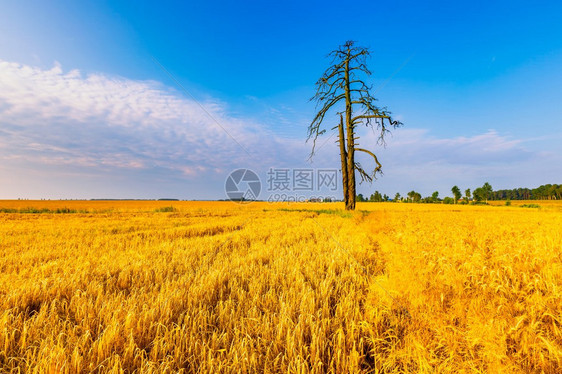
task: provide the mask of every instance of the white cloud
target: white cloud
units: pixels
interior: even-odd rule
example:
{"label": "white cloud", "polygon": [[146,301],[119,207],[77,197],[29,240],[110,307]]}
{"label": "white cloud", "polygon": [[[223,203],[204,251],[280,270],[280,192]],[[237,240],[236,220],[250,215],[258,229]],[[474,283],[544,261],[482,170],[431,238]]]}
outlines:
{"label": "white cloud", "polygon": [[[533,187],[543,183],[557,183],[558,176],[562,174],[562,157],[558,154],[550,154],[526,148],[522,139],[514,139],[493,130],[472,136],[442,137],[435,136],[428,129],[414,129],[402,128],[394,131],[391,137],[387,137],[387,147],[378,149],[379,159],[383,165],[384,177],[379,179],[371,189],[385,189],[389,192],[395,191],[406,192],[415,189],[426,195],[438,189],[442,194],[450,193],[450,187],[456,184],[462,185],[466,188],[473,188],[481,185],[486,181],[491,182],[495,188],[511,188],[525,186]],[[364,138],[367,144],[374,144],[376,138],[372,133],[366,132]],[[365,158],[361,158],[366,163],[370,161]]]}
{"label": "white cloud", "polygon": [[138,81],[96,74],[84,76],[76,70],[64,73],[59,63],[49,70],[8,62],[0,61],[0,110],[2,130],[0,139],[9,145],[0,154],[3,159],[18,154],[29,162],[70,165],[74,164],[79,167],[108,166],[118,168],[138,168],[163,167],[193,175],[200,171],[237,165],[273,161],[281,146],[271,132],[255,123],[229,117],[223,104],[216,102],[202,103],[212,118],[194,101],[186,99],[176,92],[153,81]]}
{"label": "white cloud", "polygon": [[[99,197],[91,191],[106,191],[108,198],[116,188],[121,188],[120,197],[134,197],[133,188],[151,192],[141,197],[158,197],[161,193],[189,190],[180,197],[221,198],[223,179],[232,169],[250,166],[263,174],[268,167],[304,167],[311,144],[304,144],[305,133],[299,138],[287,137],[286,126],[298,126],[288,117],[299,116],[286,108],[275,114],[281,121],[277,129],[269,128],[258,122],[229,115],[228,107],[215,99],[202,103],[213,119],[193,100],[185,98],[176,91],[155,81],[139,81],[100,74],[83,75],[78,69],[65,72],[59,63],[49,70],[0,60],[0,177],[4,182],[0,197],[15,197],[21,190],[36,197],[59,190],[57,197],[76,197],[73,189],[80,188],[84,194],[79,196]],[[404,191],[417,187],[420,191],[439,189],[445,192],[450,184],[468,184],[472,187],[486,179],[510,186],[531,185],[555,181],[551,177],[561,173],[560,155],[547,155],[526,149],[522,140],[510,138],[493,130],[473,136],[439,137],[426,130],[405,127],[394,132],[386,149],[377,148],[385,173],[369,190]],[[338,167],[339,159],[332,137],[315,157],[313,167]],[[361,144],[367,148],[377,142],[373,132],[365,132],[361,137]],[[87,178],[79,183],[72,179],[80,176]],[[359,158],[366,167],[371,160]],[[322,144],[329,138],[323,137],[317,143]],[[162,192],[162,182],[169,188]],[[119,187],[115,181],[123,181]]]}
{"label": "white cloud", "polygon": [[511,139],[492,130],[485,133],[472,136],[461,136],[450,138],[440,138],[433,135],[426,129],[411,130],[407,129],[398,129],[395,134],[396,138],[389,141],[392,146],[392,150],[409,159],[416,164],[425,164],[433,162],[455,165],[488,165],[500,162],[512,162],[529,158],[533,155],[522,146],[522,141],[518,139]]}

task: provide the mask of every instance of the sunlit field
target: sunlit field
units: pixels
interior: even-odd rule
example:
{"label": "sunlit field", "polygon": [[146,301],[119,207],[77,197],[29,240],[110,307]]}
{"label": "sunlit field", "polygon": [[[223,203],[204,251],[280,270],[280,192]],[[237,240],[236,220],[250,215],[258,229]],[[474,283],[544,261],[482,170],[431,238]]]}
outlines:
{"label": "sunlit field", "polygon": [[256,372],[419,372],[562,373],[562,204],[555,201],[512,202],[512,206],[486,206],[390,203],[359,203],[356,213],[343,212],[341,203],[293,204],[151,201],[0,201],[0,372]]}

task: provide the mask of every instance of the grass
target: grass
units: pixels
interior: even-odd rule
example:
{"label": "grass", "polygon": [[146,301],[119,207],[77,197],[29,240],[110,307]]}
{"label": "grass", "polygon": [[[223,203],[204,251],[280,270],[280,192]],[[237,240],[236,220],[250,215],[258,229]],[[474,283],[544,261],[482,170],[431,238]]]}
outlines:
{"label": "grass", "polygon": [[[32,214],[43,214],[47,213],[56,214],[61,214],[78,213],[79,211],[74,209],[70,209],[65,207],[63,208],[52,209],[44,208],[39,208],[27,207],[25,208],[21,208],[17,209],[11,208],[0,208],[0,213],[9,213]],[[80,211],[81,213],[85,213],[88,211]]]}
{"label": "grass", "polygon": [[[298,204],[174,202],[174,214],[157,214],[169,208],[169,202],[0,202],[5,209],[19,209],[0,218],[0,372],[362,372],[443,372],[559,373],[562,369],[562,256],[562,211],[558,202],[543,202],[544,210],[498,209],[488,206],[425,204],[357,204],[365,212],[346,213],[339,204]],[[76,214],[23,214],[31,203],[38,210],[76,209]],[[108,210],[103,214],[80,214],[80,210],[93,211]]]}
{"label": "grass", "polygon": [[288,212],[312,212],[316,214],[317,215],[324,214],[335,215],[339,216],[343,218],[350,218],[353,216],[353,212],[347,211],[343,209],[298,209],[280,208],[282,209],[277,209],[277,211]]}
{"label": "grass", "polygon": [[160,207],[155,209],[154,212],[160,213],[165,212],[174,212],[178,211],[172,206],[166,206],[164,207]]}
{"label": "grass", "polygon": [[522,204],[524,205],[520,205],[520,207],[525,208],[540,208],[540,205],[536,204]]}

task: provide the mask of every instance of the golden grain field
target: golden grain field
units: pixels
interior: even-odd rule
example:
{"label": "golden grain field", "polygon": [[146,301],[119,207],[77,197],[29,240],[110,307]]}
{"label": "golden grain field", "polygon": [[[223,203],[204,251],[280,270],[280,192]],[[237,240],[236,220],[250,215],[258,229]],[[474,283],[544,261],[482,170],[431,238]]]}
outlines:
{"label": "golden grain field", "polygon": [[79,372],[240,372],[244,373],[279,372],[373,372],[421,372],[562,373],[562,203],[537,202],[542,208],[386,203],[359,203],[357,213],[344,213],[340,204],[237,204],[229,202],[0,201],[0,317],[0,372],[74,373]]}

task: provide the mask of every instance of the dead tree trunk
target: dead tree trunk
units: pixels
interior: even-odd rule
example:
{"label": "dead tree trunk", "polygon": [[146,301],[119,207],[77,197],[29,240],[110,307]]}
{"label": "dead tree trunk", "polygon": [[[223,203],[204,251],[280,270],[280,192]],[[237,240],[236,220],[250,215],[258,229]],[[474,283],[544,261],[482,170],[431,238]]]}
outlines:
{"label": "dead tree trunk", "polygon": [[[310,157],[314,155],[317,137],[327,132],[322,127],[323,120],[329,110],[335,107],[340,117],[340,123],[337,127],[342,171],[342,183],[345,206],[346,210],[355,210],[356,200],[356,170],[361,177],[361,181],[372,181],[381,170],[381,165],[374,153],[362,148],[356,148],[358,138],[356,134],[357,125],[362,124],[368,127],[376,128],[380,133],[378,141],[384,145],[384,137],[391,127],[396,128],[402,124],[398,121],[393,121],[385,108],[378,108],[375,104],[376,99],[369,94],[370,88],[361,78],[361,73],[368,76],[372,73],[366,68],[366,58],[370,52],[365,48],[355,47],[353,41],[349,41],[330,54],[333,58],[333,65],[329,67],[318,81],[316,95],[310,100],[315,100],[321,107],[308,129],[308,139],[313,138],[314,141]],[[372,173],[367,173],[355,159],[355,151],[364,152],[372,157],[377,165]]]}
{"label": "dead tree trunk", "polygon": [[348,168],[347,163],[348,155],[346,149],[344,129],[344,123],[343,116],[340,112],[340,122],[338,127],[339,133],[338,140],[340,148],[341,165],[342,179],[343,191],[344,203],[347,208],[349,200],[348,191]]}

